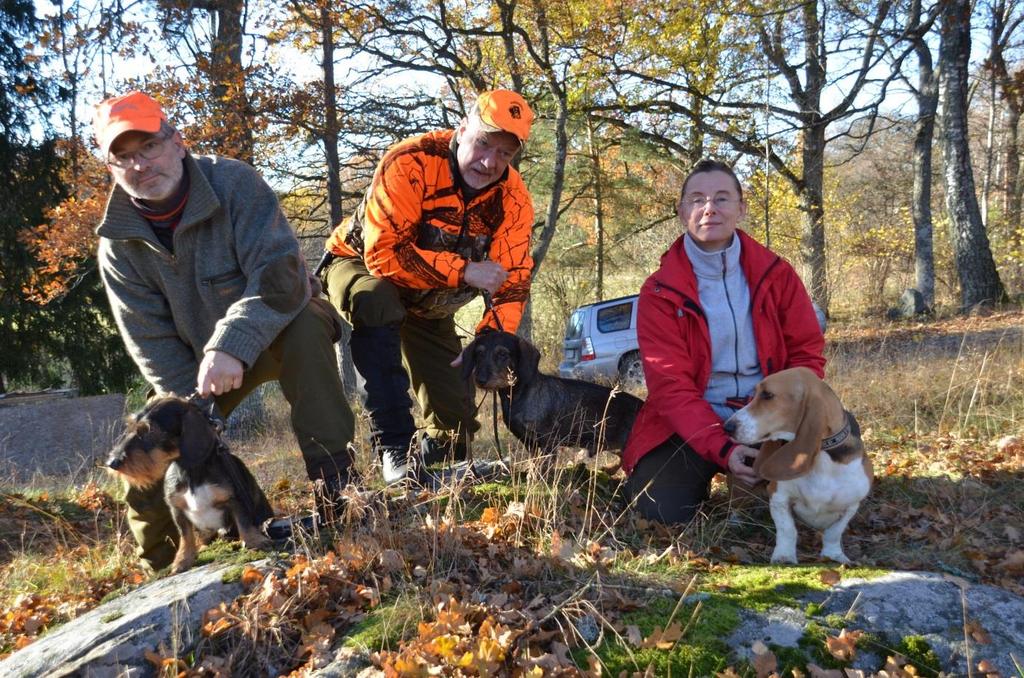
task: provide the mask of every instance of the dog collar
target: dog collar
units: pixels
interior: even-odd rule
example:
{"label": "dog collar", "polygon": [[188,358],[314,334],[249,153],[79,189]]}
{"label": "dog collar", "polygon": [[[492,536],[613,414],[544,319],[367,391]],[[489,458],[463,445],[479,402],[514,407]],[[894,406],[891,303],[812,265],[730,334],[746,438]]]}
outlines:
{"label": "dog collar", "polygon": [[824,450],[834,449],[843,443],[849,436],[851,432],[849,417],[844,414],[844,426],[836,433],[822,440],[821,449]]}

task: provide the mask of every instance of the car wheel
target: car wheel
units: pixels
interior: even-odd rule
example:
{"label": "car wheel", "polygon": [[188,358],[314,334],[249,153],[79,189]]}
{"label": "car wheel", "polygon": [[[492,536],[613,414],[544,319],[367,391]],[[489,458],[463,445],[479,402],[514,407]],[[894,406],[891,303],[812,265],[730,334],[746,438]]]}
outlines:
{"label": "car wheel", "polygon": [[645,379],[643,371],[642,361],[639,353],[634,351],[625,355],[620,361],[619,368],[619,373],[620,383],[625,390],[632,391],[636,391],[645,387]]}

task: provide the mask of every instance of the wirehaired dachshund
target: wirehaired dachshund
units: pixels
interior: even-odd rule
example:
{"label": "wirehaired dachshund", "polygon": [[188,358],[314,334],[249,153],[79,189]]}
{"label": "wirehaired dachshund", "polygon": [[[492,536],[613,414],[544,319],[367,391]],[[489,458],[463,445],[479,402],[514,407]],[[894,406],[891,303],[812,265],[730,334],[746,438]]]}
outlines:
{"label": "wirehaired dachshund", "polygon": [[195,402],[175,396],[158,396],[150,399],[141,411],[128,418],[126,430],[116,442],[107,461],[107,466],[132,486],[142,489],[152,487],[162,479],[164,483],[164,495],[180,537],[171,572],[178,573],[189,569],[195,562],[198,538],[204,544],[215,535],[235,538],[240,535],[245,547],[254,549],[269,546],[272,542],[259,530],[262,524],[274,516],[268,500],[249,470],[239,458],[229,452],[210,420]]}
{"label": "wirehaired dachshund", "polygon": [[480,389],[499,392],[505,424],[516,438],[527,446],[553,455],[559,447],[586,448],[591,457],[599,450],[621,450],[624,446],[643,401],[633,395],[601,385],[543,374],[539,370],[540,353],[532,344],[513,334],[501,331],[491,331],[480,335],[464,349],[462,356],[462,377]]}
{"label": "wirehaired dachshund", "polygon": [[846,410],[832,389],[807,367],[797,367],[771,374],[759,383],[750,402],[724,422],[724,430],[738,442],[748,445],[764,443],[752,469],[768,481],[769,507],[776,530],[776,544],[771,558],[772,562],[797,563],[794,515],[823,534],[821,557],[842,563],[851,562],[842,549],[841,538],[847,525],[870,490],[873,479],[872,462],[865,452],[856,418]]}

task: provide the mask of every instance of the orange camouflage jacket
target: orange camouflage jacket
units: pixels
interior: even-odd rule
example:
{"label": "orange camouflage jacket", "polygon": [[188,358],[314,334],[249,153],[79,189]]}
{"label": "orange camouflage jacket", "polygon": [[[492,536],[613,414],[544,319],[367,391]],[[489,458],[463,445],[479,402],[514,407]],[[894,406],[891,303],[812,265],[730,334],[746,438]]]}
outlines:
{"label": "orange camouflage jacket", "polygon": [[[466,286],[462,277],[467,262],[488,259],[502,265],[508,272],[508,278],[493,296],[493,307],[504,331],[516,332],[529,292],[533,262],[529,251],[533,216],[532,200],[518,172],[510,166],[503,177],[467,202],[456,184],[457,168],[454,130],[442,130],[407,139],[390,148],[377,167],[371,184],[357,212],[337,227],[327,241],[327,249],[339,257],[361,257],[372,274],[396,284],[410,313],[433,319],[449,315],[479,294],[479,290]],[[499,328],[493,314],[486,311],[477,329]]]}

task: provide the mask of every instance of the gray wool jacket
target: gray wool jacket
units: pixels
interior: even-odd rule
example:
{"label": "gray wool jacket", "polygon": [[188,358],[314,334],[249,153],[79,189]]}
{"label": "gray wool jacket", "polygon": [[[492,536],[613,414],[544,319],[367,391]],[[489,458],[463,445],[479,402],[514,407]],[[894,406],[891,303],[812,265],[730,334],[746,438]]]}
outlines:
{"label": "gray wool jacket", "polygon": [[188,394],[195,390],[199,363],[205,351],[218,350],[236,357],[248,368],[311,299],[311,287],[296,238],[271,188],[250,165],[223,157],[187,155],[184,161],[190,180],[189,197],[173,237],[173,255],[160,243],[149,224],[133,207],[127,194],[116,184],[109,198],[104,218],[97,230],[99,268],[117,324],[128,350],[148,383],[159,393]]}

